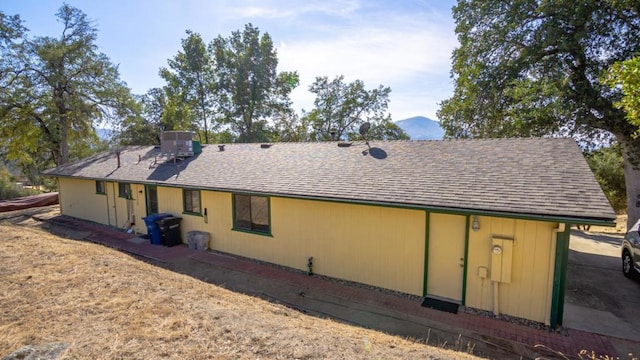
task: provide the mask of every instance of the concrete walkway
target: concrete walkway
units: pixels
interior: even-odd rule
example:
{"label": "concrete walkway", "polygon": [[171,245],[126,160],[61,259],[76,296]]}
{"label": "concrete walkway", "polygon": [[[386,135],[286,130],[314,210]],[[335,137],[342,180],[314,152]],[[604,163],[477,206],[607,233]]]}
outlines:
{"label": "concrete walkway", "polygon": [[614,358],[628,354],[618,354],[609,336],[572,329],[562,329],[558,331],[544,330],[460,311],[457,315],[421,307],[419,300],[366,287],[349,284],[271,265],[211,251],[194,251],[185,246],[167,247],[152,245],[129,234],[104,226],[64,216],[58,216],[47,221],[88,232],[87,240],[143,257],[171,270],[180,271],[208,282],[236,291],[256,296],[291,307],[314,316],[328,317],[341,321],[394,334],[423,340],[433,345],[441,346],[445,343],[461,351],[473,350],[476,355],[498,358],[534,358],[538,356],[552,357],[561,353],[571,357],[577,357],[581,350],[593,351],[597,356]]}

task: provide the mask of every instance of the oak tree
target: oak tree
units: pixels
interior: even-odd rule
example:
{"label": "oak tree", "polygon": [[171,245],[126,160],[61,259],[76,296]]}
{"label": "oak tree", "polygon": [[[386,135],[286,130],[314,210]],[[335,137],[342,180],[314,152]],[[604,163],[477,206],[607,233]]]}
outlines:
{"label": "oak tree", "polygon": [[624,110],[628,121],[632,124],[640,128],[640,55],[630,59],[614,64],[605,75],[605,83],[613,87],[618,87],[621,92],[621,97],[619,101],[615,103],[617,107]]}
{"label": "oak tree", "polygon": [[[56,14],[63,29],[59,37],[42,36],[29,39],[24,32],[12,46],[2,46],[3,62],[10,61],[13,69],[10,78],[2,77],[3,95],[0,107],[0,137],[5,139],[4,150],[9,158],[25,167],[34,166],[43,169],[53,164],[60,165],[89,154],[101,145],[93,126],[106,122],[117,122],[130,115],[134,102],[128,88],[119,78],[118,70],[104,53],[100,53],[96,44],[97,30],[82,11],[65,4]],[[17,21],[6,22],[7,17],[3,15],[2,38],[6,39],[20,30],[15,27]],[[7,24],[13,24],[13,30],[6,32]]]}
{"label": "oak tree", "polygon": [[184,108],[188,107],[192,116],[195,117],[193,123],[198,124],[197,128],[202,135],[201,140],[205,144],[210,142],[210,131],[216,128],[215,118],[216,110],[214,99],[215,87],[215,79],[214,62],[200,34],[187,30],[187,37],[182,40],[182,49],[173,58],[168,60],[169,68],[160,68],[160,76],[167,82],[167,86],[176,96],[172,98],[174,105]]}
{"label": "oak tree", "polygon": [[455,138],[520,136],[569,135],[581,140],[601,143],[612,137],[620,144],[624,161],[629,221],[630,226],[640,217],[640,138],[634,136],[637,127],[628,121],[626,111],[615,105],[621,99],[621,89],[602,83],[603,75],[613,64],[630,59],[640,51],[640,8],[637,1],[613,0],[587,0],[583,1],[553,0],[507,0],[503,1],[459,0],[453,11],[460,47],[454,50],[452,74],[455,84],[454,95],[442,103],[438,115],[447,136]]}
{"label": "oak tree", "polygon": [[350,83],[344,83],[344,76],[340,75],[330,81],[326,76],[318,77],[308,89],[315,94],[314,107],[310,112],[304,115],[304,120],[312,125],[312,131],[311,138],[315,140],[350,139],[355,139],[359,137],[359,127],[366,122],[370,123],[370,129],[367,136],[371,139],[409,139],[405,132],[391,121],[391,117],[388,112],[389,95],[392,89],[381,85],[377,88],[369,90],[365,88],[364,81],[356,80]]}
{"label": "oak tree", "polygon": [[294,72],[277,72],[278,59],[272,40],[268,33],[260,34],[259,29],[251,24],[247,24],[243,31],[234,31],[229,38],[218,37],[211,43],[210,48],[214,55],[217,84],[216,91],[217,101],[221,114],[223,123],[228,124],[237,135],[236,142],[251,142],[260,141],[272,136],[266,120],[288,106],[290,92],[298,85],[298,75]]}
{"label": "oak tree", "polygon": [[190,130],[196,132],[200,131],[198,126],[190,121],[193,117],[190,108],[183,103],[175,93],[172,93],[168,87],[162,88],[153,88],[147,91],[147,93],[141,96],[137,96],[139,105],[135,116],[131,116],[123,120],[119,125],[117,139],[119,145],[155,145],[160,144],[160,135],[163,131],[180,130]]}

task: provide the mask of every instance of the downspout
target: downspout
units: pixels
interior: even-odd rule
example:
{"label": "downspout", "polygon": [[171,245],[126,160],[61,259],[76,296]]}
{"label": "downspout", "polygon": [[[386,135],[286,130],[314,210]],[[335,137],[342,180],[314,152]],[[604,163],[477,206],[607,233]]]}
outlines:
{"label": "downspout", "polygon": [[498,317],[499,313],[499,282],[497,281],[492,281],[493,287],[493,315]]}
{"label": "downspout", "polygon": [[[550,326],[551,324],[551,313],[553,292],[555,268],[555,259],[550,257],[550,264],[549,268],[548,277],[547,294],[545,302],[545,310],[546,314],[550,314],[545,318],[545,325]],[[558,223],[558,226],[552,230],[552,232],[549,250],[549,254],[556,254],[557,243],[558,233],[564,233],[566,224],[562,223]]]}

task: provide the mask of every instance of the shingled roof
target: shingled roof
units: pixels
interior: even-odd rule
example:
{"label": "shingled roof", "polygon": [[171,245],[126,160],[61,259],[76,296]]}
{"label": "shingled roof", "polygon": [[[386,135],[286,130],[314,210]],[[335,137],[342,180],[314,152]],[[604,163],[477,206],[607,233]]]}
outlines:
{"label": "shingled roof", "polygon": [[528,138],[523,139],[450,140],[438,141],[372,141],[369,146],[363,142],[354,142],[351,146],[343,147],[334,142],[276,143],[267,148],[257,144],[227,144],[222,152],[216,145],[205,146],[197,156],[175,160],[160,156],[160,148],[152,146],[124,148],[120,154],[121,167],[117,168],[117,155],[112,152],[105,152],[82,160],[45,171],[46,175],[229,191],[356,202],[369,202],[421,208],[430,208],[469,212],[477,211],[539,217],[566,218],[597,221],[615,220],[615,215],[574,140],[561,138]]}

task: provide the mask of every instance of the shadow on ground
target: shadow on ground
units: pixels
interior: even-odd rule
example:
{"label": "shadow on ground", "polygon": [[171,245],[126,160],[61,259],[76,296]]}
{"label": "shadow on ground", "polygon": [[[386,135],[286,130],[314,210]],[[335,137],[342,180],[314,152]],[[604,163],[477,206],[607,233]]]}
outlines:
{"label": "shadow on ground", "polygon": [[[405,310],[396,310],[391,306],[372,301],[352,301],[349,295],[349,286],[342,287],[345,293],[324,291],[318,287],[292,283],[283,278],[275,279],[249,271],[227,268],[219,264],[203,262],[190,257],[173,261],[163,262],[135,255],[131,255],[139,260],[234,291],[281,304],[306,314],[334,320],[409,338],[435,346],[449,348],[491,358],[510,358],[533,359],[542,355],[546,358],[554,358],[552,353],[537,349],[519,342],[505,340],[494,336],[489,336],[484,332],[474,331],[430,319]],[[59,210],[53,214],[44,210],[34,210],[28,213],[0,216],[0,221],[18,225],[31,226],[40,221],[40,227],[57,235],[78,239],[86,238],[82,229],[73,229],[62,227],[46,221],[59,214]],[[576,270],[587,275],[589,271],[603,271],[591,263],[608,268],[613,267],[613,262],[605,264],[594,255],[572,250],[572,258],[587,270]],[[580,299],[587,298],[593,295],[594,299],[589,301],[598,306],[606,306],[598,303],[604,295],[595,291],[589,294],[576,293],[575,297]],[[575,282],[575,288],[584,289],[580,282]],[[610,246],[613,244],[602,241],[603,245]],[[613,304],[616,299],[606,299]],[[419,303],[416,303],[416,313],[419,308]],[[372,297],[376,297],[376,293],[372,291]]]}
{"label": "shadow on ground", "polygon": [[640,352],[640,314],[637,310],[637,304],[640,297],[640,281],[624,277],[621,268],[620,247],[622,234],[615,234],[588,232],[573,230],[570,242],[569,262],[567,274],[564,319],[564,325],[567,327],[610,336],[619,353],[624,354],[632,353],[636,355]]}

